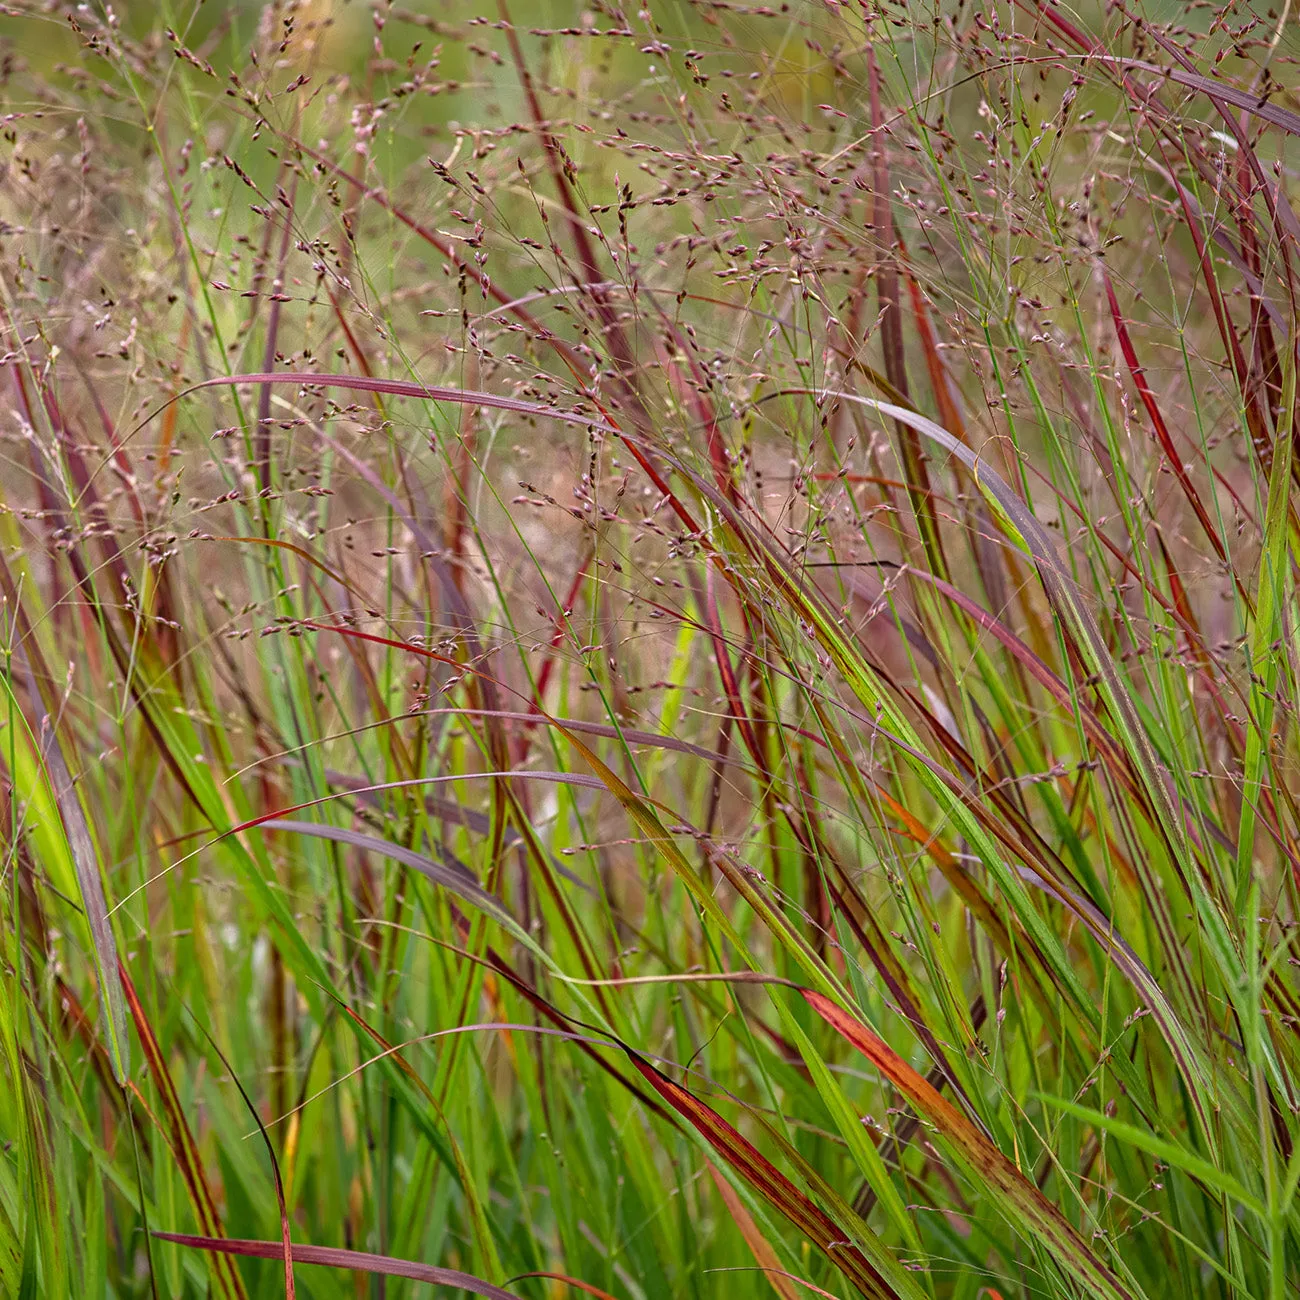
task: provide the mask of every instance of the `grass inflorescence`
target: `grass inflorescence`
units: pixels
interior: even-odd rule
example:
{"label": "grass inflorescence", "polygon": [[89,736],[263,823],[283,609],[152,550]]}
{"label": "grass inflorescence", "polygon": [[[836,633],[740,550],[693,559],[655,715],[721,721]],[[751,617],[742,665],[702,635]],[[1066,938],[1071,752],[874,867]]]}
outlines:
{"label": "grass inflorescence", "polygon": [[0,1292],[20,1297],[375,1296],[658,1297],[1268,1297],[1300,1291],[1300,768],[1296,384],[1300,312],[1300,41],[1292,2],[1258,3],[643,0],[111,5],[15,0],[0,15],[3,157],[0,179],[0,814]]}

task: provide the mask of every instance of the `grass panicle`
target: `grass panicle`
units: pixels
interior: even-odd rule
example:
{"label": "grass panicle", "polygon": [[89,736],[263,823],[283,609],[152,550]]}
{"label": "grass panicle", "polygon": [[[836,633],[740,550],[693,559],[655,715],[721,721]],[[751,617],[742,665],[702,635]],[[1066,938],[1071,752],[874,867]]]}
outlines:
{"label": "grass panicle", "polygon": [[534,1300],[830,1296],[906,1300],[1282,1300],[1300,1291],[1300,515],[1295,445],[1300,334],[1300,42],[1292,3],[822,3],[284,0],[127,7],[13,0],[0,15],[0,645],[4,924],[0,925],[0,1295],[168,1300],[469,1294]]}

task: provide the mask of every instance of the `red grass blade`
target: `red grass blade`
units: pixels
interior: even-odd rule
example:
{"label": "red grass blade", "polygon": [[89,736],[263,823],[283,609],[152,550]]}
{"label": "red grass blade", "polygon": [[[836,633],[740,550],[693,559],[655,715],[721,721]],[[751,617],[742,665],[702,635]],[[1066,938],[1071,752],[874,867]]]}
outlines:
{"label": "red grass blade", "polygon": [[[919,1288],[879,1246],[872,1252],[876,1259],[870,1261],[858,1244],[849,1240],[844,1230],[713,1109],[638,1056],[629,1052],[632,1062],[647,1081],[673,1108],[693,1125],[725,1161],[743,1177],[766,1200],[818,1246],[863,1295],[876,1298],[920,1297]],[[896,1276],[886,1278],[883,1268]]]}
{"label": "red grass blade", "polygon": [[1103,271],[1103,277],[1114,327],[1131,377],[1150,419],[1165,458],[1220,560],[1226,561],[1226,553],[1217,531],[1184,467],[1139,360],[1125,320],[1122,314],[1109,273]]}
{"label": "red grass blade", "polygon": [[706,1168],[728,1210],[754,1256],[756,1262],[782,1300],[796,1300],[797,1294],[780,1266],[780,1261],[770,1243],[763,1237],[754,1220],[734,1189],[718,1171],[712,1163],[707,1163]]}
{"label": "red grass blade", "polygon": [[[457,1289],[494,1300],[519,1300],[512,1293],[467,1273],[377,1254],[328,1247],[294,1244],[291,1249],[294,1264],[314,1264],[372,1274],[404,1278]],[[282,1242],[219,1238],[161,1232],[153,1232],[154,1237],[181,1245],[221,1254],[260,1259],[279,1259],[283,1250]]]}
{"label": "red grass blade", "polygon": [[1291,134],[1300,135],[1300,115],[1272,101],[1239,89],[1221,80],[1215,80],[1184,68],[1164,66],[1137,59],[1099,54],[1097,59],[1128,68],[1156,73],[1176,83],[1232,105]]}
{"label": "red grass blade", "polygon": [[1009,1215],[1047,1247],[1063,1270],[1075,1279],[1087,1293],[1116,1300],[1133,1300],[1132,1294],[1108,1265],[1096,1257],[1082,1238],[1031,1181],[984,1136],[974,1124],[868,1028],[824,996],[812,990],[802,990],[805,1000],[826,1022],[859,1051],[889,1080],[946,1140],[973,1174],[998,1192]]}
{"label": "red grass blade", "polygon": [[[161,1098],[170,1129],[169,1142],[184,1180],[199,1224],[209,1235],[204,1240],[225,1242],[215,1200],[204,1171],[200,1154],[162,1051],[125,966],[119,962],[120,980],[152,1075]],[[215,1281],[220,1293],[229,1300],[247,1300],[247,1293],[237,1268],[227,1259],[219,1258],[214,1262]],[[285,1242],[266,1242],[270,1252],[266,1258],[283,1259]]]}

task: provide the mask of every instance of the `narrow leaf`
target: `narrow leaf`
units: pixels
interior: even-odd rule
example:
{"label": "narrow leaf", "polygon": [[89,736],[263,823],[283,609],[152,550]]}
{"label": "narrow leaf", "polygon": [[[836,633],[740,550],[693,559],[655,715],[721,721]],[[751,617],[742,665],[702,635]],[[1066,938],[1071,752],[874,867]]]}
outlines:
{"label": "narrow leaf", "polygon": [[[294,1264],[312,1264],[372,1274],[399,1277],[457,1289],[494,1300],[519,1300],[512,1293],[467,1273],[372,1253],[294,1243],[291,1249]],[[156,1231],[152,1235],[159,1239],[198,1249],[229,1255],[261,1259],[280,1259],[284,1250],[280,1241],[216,1238]]]}

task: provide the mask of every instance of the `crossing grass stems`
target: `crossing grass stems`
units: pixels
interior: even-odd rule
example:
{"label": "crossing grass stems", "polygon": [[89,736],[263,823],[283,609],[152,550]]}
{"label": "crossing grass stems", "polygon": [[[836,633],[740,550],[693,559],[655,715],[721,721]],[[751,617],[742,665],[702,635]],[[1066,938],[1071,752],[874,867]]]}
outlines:
{"label": "crossing grass stems", "polygon": [[0,926],[0,1290],[19,1297],[487,1296],[1040,1298],[1287,1297],[1300,1276],[1297,624],[1298,46],[1292,5],[998,2],[454,4],[87,5],[14,2],[0,19],[5,170],[0,175],[0,646],[4,925]]}

